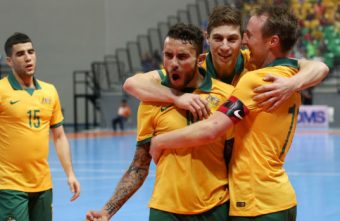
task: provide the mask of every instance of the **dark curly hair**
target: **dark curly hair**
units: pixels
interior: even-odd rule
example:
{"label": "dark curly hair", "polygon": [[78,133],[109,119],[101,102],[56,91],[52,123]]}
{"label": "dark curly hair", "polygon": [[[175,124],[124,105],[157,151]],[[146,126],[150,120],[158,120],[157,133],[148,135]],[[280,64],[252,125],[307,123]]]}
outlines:
{"label": "dark curly hair", "polygon": [[170,28],[167,34],[167,38],[168,37],[186,42],[188,42],[193,45],[196,49],[197,55],[201,54],[203,51],[203,46],[204,38],[203,31],[199,28],[197,26],[190,24],[178,23],[170,27]]}

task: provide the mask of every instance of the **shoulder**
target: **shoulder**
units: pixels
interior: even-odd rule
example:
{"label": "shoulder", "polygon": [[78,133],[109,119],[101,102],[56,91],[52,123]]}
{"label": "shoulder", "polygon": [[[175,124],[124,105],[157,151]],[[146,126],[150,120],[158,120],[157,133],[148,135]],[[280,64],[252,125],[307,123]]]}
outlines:
{"label": "shoulder", "polygon": [[52,95],[52,96],[56,97],[60,96],[58,94],[58,92],[56,88],[53,84],[49,83],[39,80],[37,80],[39,86],[43,93],[46,94]]}
{"label": "shoulder", "polygon": [[56,90],[55,86],[51,83],[50,83],[43,81],[37,79],[37,81],[39,85],[42,89],[51,90]]}
{"label": "shoulder", "polygon": [[213,79],[212,80],[212,87],[210,95],[214,94],[222,97],[227,98],[231,95],[235,88],[232,85],[228,84],[225,83],[219,80]]}
{"label": "shoulder", "polygon": [[5,77],[0,79],[0,84],[5,84],[3,83],[8,82],[8,77]]}
{"label": "shoulder", "polygon": [[7,77],[0,79],[0,90],[8,90],[8,89],[10,86],[9,82]]}
{"label": "shoulder", "polygon": [[234,88],[234,86],[223,82],[219,80],[212,78],[212,84],[214,88],[221,89],[228,91],[232,91]]}

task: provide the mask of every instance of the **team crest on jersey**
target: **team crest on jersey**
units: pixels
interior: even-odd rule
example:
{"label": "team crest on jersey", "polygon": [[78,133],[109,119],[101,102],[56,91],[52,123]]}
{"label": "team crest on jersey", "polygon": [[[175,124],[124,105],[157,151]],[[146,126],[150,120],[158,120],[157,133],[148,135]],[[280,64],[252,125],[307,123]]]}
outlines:
{"label": "team crest on jersey", "polygon": [[43,97],[41,103],[42,104],[51,104],[51,98],[49,98]]}
{"label": "team crest on jersey", "polygon": [[206,99],[208,102],[210,106],[211,107],[215,107],[219,106],[220,99],[217,97],[210,95],[207,97],[206,98]]}

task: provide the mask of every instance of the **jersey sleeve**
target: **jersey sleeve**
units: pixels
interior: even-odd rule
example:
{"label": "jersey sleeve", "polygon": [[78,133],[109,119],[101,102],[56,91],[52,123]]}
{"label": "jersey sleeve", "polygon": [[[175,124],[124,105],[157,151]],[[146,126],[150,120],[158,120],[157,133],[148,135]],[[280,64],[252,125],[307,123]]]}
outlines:
{"label": "jersey sleeve", "polygon": [[139,106],[138,110],[137,119],[137,145],[141,145],[143,144],[150,143],[152,137],[153,137],[155,129],[154,119],[155,117],[155,106],[142,102]]}
{"label": "jersey sleeve", "polygon": [[253,99],[253,98],[256,94],[252,91],[257,87],[263,85],[264,82],[260,76],[253,72],[249,72],[243,76],[240,80],[236,86],[234,92],[233,90],[232,96],[236,97],[238,99],[242,102],[244,106],[246,106],[248,110],[253,110],[258,108],[256,103]]}
{"label": "jersey sleeve", "polygon": [[54,103],[52,116],[50,122],[51,128],[54,128],[59,126],[63,124],[63,121],[64,119],[61,107],[59,96],[57,91],[53,85],[54,99]]}

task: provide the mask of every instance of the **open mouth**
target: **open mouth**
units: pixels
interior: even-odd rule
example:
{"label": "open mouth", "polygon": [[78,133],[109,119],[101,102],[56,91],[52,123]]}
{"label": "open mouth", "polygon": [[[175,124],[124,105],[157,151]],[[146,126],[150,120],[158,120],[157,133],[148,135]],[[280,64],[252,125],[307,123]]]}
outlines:
{"label": "open mouth", "polygon": [[171,78],[173,78],[171,79],[175,81],[180,79],[180,78],[179,74],[172,74]]}
{"label": "open mouth", "polygon": [[232,56],[230,55],[226,55],[218,54],[221,59],[223,60],[227,60]]}

